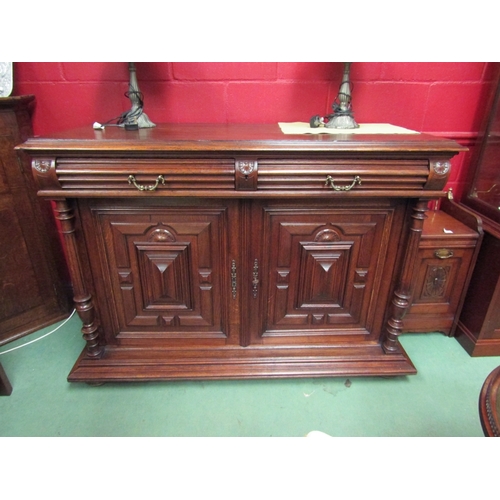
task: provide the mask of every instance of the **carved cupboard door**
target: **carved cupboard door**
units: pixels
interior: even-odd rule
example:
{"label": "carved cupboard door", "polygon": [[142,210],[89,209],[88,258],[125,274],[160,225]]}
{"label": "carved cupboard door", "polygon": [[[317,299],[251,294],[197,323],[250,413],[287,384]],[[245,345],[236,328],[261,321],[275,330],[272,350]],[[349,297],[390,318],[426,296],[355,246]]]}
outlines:
{"label": "carved cupboard door", "polygon": [[[473,255],[473,248],[459,248],[454,246],[450,248],[446,247],[432,248],[421,248],[419,252],[412,305],[408,314],[405,319],[410,325],[409,331],[442,331],[443,326],[448,332],[452,324],[462,293],[462,284],[466,281],[467,275]],[[424,320],[417,324],[419,329],[411,328],[416,319]],[[429,323],[424,323],[427,317]]]}
{"label": "carved cupboard door", "polygon": [[101,297],[107,297],[109,306],[100,311],[107,342],[128,345],[182,346],[219,345],[238,342],[237,332],[233,329],[239,314],[238,302],[232,298],[231,279],[231,263],[237,257],[228,235],[237,218],[237,204],[232,202],[203,202],[161,199],[157,202],[135,204],[130,201],[82,201],[81,208],[83,223],[87,225],[86,233],[95,235],[87,244],[88,253],[98,251],[100,258],[91,258],[95,284]]}
{"label": "carved cupboard door", "polygon": [[254,219],[259,220],[263,243],[259,252],[254,245],[256,276],[258,288],[253,291],[258,298],[261,310],[259,323],[255,323],[252,341],[268,344],[309,344],[349,342],[377,340],[380,336],[390,283],[395,263],[403,210],[387,201],[371,206],[357,202],[329,203],[315,204],[309,201],[293,205],[257,203],[254,208]]}

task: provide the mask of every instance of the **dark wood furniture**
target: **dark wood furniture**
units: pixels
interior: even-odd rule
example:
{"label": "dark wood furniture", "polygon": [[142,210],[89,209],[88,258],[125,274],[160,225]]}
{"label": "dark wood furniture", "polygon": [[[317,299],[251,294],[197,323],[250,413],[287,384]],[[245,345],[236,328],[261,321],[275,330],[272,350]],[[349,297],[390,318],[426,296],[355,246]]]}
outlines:
{"label": "dark wood furniture", "polygon": [[404,318],[404,332],[441,332],[450,336],[454,335],[471,275],[475,265],[483,234],[481,220],[471,212],[452,201],[443,200],[440,210],[428,212],[423,228],[416,265],[414,289],[411,308]]}
{"label": "dark wood furniture", "polygon": [[486,437],[500,437],[500,367],[498,367],[490,373],[486,379],[482,387],[479,399],[479,411],[481,426]]}
{"label": "dark wood furniture", "polygon": [[7,396],[11,394],[12,392],[12,387],[10,382],[1,364],[0,365],[0,396]]}
{"label": "dark wood furniture", "polygon": [[473,159],[466,194],[460,201],[481,217],[483,222],[484,236],[478,258],[467,293],[455,336],[471,356],[500,356],[500,65],[496,64],[497,71],[490,109],[484,129],[480,135],[480,142],[477,156]]}
{"label": "dark wood furniture", "polygon": [[66,316],[71,308],[69,283],[61,243],[50,204],[38,198],[29,160],[24,154],[17,155],[14,147],[32,136],[31,114],[35,99],[31,96],[0,98],[0,346],[62,319]]}
{"label": "dark wood furniture", "polygon": [[165,125],[130,132],[113,126],[96,132],[91,127],[46,138],[30,138],[20,149],[30,155],[40,196],[54,201],[65,239],[78,312],[82,320],[86,346],[70,374],[68,380],[88,382],[214,378],[290,377],[415,374],[416,370],[398,341],[409,304],[421,231],[429,200],[442,197],[450,167],[450,158],[465,148],[452,141],[422,134],[338,135],[284,135],[277,125]]}

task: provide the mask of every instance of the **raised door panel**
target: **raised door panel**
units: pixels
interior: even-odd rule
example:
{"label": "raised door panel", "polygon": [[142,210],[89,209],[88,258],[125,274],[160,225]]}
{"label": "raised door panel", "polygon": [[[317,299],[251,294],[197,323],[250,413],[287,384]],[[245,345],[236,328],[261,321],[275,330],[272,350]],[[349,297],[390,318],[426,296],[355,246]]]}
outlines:
{"label": "raised door panel", "polygon": [[106,332],[112,331],[115,339],[124,344],[147,339],[165,341],[181,346],[183,341],[192,344],[213,340],[225,342],[230,340],[233,317],[237,310],[232,300],[230,284],[230,255],[227,235],[232,213],[231,206],[214,205],[200,206],[177,203],[172,206],[151,206],[140,208],[122,203],[108,208],[97,202],[91,209],[93,223],[96,229],[97,245],[102,256],[101,263],[104,280],[96,280],[97,287],[102,287],[100,293],[110,298],[109,321],[112,325],[106,325]]}
{"label": "raised door panel", "polygon": [[[310,343],[348,341],[378,339],[380,332],[382,317],[380,312],[385,310],[387,294],[386,283],[383,293],[381,289],[384,276],[391,275],[396,252],[395,241],[390,238],[394,220],[394,206],[370,207],[353,204],[347,209],[337,206],[318,206],[305,202],[300,208],[272,206],[261,206],[264,243],[261,254],[262,294],[260,302],[263,313],[256,338],[265,343]],[[391,255],[393,262],[387,261]]]}
{"label": "raised door panel", "polygon": [[420,267],[418,271],[410,314],[448,314],[453,315],[461,295],[462,285],[466,278],[472,256],[472,249],[453,248],[452,255],[444,260],[437,257],[439,250],[433,249],[421,249],[419,257]]}

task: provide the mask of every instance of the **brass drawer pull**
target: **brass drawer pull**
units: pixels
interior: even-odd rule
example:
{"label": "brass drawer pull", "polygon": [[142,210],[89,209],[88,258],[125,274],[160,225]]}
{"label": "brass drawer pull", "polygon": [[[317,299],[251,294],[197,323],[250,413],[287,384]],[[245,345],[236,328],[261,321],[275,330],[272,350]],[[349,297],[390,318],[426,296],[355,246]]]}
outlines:
{"label": "brass drawer pull", "polygon": [[129,175],[128,179],[128,183],[133,185],[140,191],[155,191],[160,183],[165,186],[165,180],[163,176],[164,175],[159,175],[156,180],[155,184],[149,186],[143,185],[137,183],[134,175]]}
{"label": "brass drawer pull", "polygon": [[439,258],[440,259],[447,259],[453,257],[453,255],[454,255],[452,251],[448,249],[439,249],[435,251],[435,257]]}
{"label": "brass drawer pull", "polygon": [[329,174],[326,178],[325,186],[329,186],[336,191],[348,191],[350,190],[357,184],[361,185],[361,180],[359,176],[355,176],[351,184],[346,186],[337,186],[335,185],[335,181]]}

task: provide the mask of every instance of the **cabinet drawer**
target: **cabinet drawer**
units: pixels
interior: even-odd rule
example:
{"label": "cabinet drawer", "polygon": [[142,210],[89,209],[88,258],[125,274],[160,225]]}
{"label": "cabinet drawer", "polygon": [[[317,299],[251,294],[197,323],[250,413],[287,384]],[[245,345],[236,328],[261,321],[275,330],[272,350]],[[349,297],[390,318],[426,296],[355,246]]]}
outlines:
{"label": "cabinet drawer", "polygon": [[[422,190],[427,181],[429,173],[429,161],[375,160],[343,160],[339,159],[325,160],[297,160],[267,159],[259,161],[259,176],[258,185],[260,190],[277,190],[284,189],[288,190],[313,191],[330,187],[335,190],[344,191],[351,191],[352,193],[382,190]],[[358,182],[350,187],[356,177],[360,178]]]}
{"label": "cabinet drawer", "polygon": [[[110,192],[140,193],[142,191],[160,193],[165,190],[170,193],[178,191],[202,191],[234,189],[234,161],[228,160],[165,159],[153,160],[129,159],[104,161],[106,160],[92,161],[83,159],[73,160],[62,159],[57,161],[56,173],[60,186],[63,190],[80,191],[99,191],[98,195],[110,196]],[[163,181],[159,179],[162,175]]]}
{"label": "cabinet drawer", "polygon": [[[217,190],[220,194],[225,193],[231,196],[245,191],[264,196],[273,193],[289,193],[293,195],[306,192],[324,195],[347,193],[354,196],[379,193],[385,195],[422,191],[426,189],[429,177],[429,162],[425,160],[392,160],[308,159],[292,158],[288,159],[254,158],[248,161],[235,158],[198,159],[194,158],[158,159],[67,159],[56,160],[55,174],[57,185],[53,184],[54,188],[62,190],[77,196],[104,196],[117,195],[121,196],[152,195],[209,195]],[[251,165],[251,174],[246,174],[245,165]]]}

